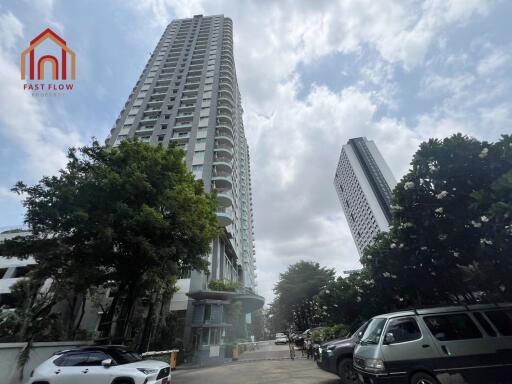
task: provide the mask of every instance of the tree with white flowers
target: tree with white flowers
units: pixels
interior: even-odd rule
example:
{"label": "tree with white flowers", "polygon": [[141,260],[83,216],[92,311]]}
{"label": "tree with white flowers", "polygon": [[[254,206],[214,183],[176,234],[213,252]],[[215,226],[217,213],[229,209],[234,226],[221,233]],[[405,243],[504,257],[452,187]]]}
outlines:
{"label": "tree with white flowers", "polygon": [[496,143],[481,142],[458,133],[444,140],[432,139],[422,144],[412,159],[410,171],[404,176],[393,192],[391,225],[389,232],[380,235],[372,246],[368,248],[362,259],[365,269],[374,278],[376,286],[389,293],[396,306],[422,305],[463,300],[469,302],[485,297],[494,300],[500,300],[512,297],[512,193],[512,137],[506,134]]}

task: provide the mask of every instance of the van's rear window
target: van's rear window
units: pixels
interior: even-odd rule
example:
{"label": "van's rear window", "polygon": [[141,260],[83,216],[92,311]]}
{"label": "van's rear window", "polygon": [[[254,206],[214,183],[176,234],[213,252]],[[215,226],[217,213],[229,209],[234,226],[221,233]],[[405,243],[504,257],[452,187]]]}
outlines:
{"label": "van's rear window", "polygon": [[480,338],[483,336],[475,324],[467,314],[453,314],[451,315],[428,316],[423,319],[431,332],[438,340],[445,341]]}
{"label": "van's rear window", "polygon": [[507,336],[512,336],[512,310],[495,310],[493,311],[486,311],[485,314],[502,335]]}

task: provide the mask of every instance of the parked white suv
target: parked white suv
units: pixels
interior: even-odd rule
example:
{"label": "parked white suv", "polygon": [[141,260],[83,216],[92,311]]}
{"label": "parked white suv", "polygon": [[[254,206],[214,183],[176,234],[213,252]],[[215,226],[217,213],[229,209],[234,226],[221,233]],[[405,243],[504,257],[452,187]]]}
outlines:
{"label": "parked white suv", "polygon": [[27,384],[119,384],[171,384],[171,379],[170,365],[166,363],[154,360],[143,360],[137,353],[131,352],[122,346],[92,346],[58,352],[36,368],[32,374]]}

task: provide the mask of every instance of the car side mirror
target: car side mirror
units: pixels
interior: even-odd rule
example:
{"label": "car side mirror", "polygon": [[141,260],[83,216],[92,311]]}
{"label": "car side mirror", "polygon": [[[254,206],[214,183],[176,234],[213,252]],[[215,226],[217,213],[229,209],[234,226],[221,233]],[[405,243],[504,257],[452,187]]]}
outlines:
{"label": "car side mirror", "polygon": [[395,342],[395,339],[393,333],[389,332],[390,333],[386,333],[384,340],[385,344],[391,344]]}
{"label": "car side mirror", "polygon": [[107,368],[113,365],[113,363],[112,359],[106,359],[102,361],[101,364],[103,367]]}

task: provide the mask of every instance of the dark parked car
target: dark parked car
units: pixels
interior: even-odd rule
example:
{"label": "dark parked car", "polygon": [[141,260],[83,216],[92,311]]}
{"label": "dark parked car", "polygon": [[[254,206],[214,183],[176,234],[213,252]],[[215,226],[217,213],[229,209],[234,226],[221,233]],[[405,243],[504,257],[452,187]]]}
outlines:
{"label": "dark parked car", "polygon": [[349,337],[342,339],[338,339],[329,341],[320,345],[318,352],[317,364],[319,368],[336,374],[340,376],[342,384],[350,384],[357,383],[357,376],[353,368],[353,354],[356,344],[360,339],[366,329],[368,323],[364,323],[360,328]]}

